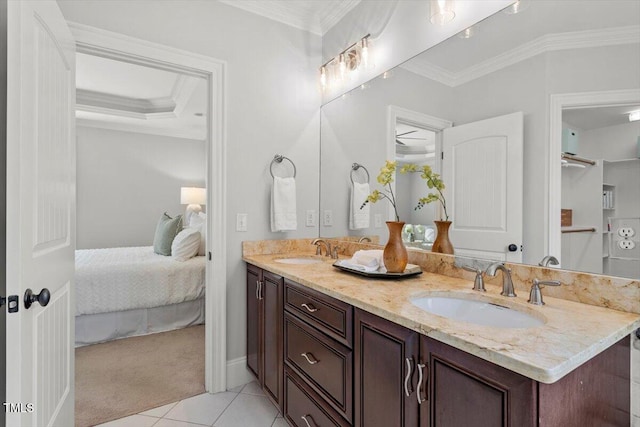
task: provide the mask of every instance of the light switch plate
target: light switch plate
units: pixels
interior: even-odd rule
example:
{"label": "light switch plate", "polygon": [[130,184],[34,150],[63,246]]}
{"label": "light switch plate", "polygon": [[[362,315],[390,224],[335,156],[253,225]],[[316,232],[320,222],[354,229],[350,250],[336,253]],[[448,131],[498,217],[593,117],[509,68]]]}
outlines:
{"label": "light switch plate", "polygon": [[236,219],[236,231],[241,232],[246,232],[247,230],[248,214],[244,213],[238,213]]}
{"label": "light switch plate", "polygon": [[323,225],[326,226],[331,226],[333,225],[332,210],[325,210],[323,213]]}
{"label": "light switch plate", "polygon": [[306,213],[306,226],[308,227],[312,227],[316,226],[316,211],[314,210],[307,210]]}
{"label": "light switch plate", "polygon": [[377,228],[382,228],[382,215],[380,214],[375,214],[374,217],[374,227]]}

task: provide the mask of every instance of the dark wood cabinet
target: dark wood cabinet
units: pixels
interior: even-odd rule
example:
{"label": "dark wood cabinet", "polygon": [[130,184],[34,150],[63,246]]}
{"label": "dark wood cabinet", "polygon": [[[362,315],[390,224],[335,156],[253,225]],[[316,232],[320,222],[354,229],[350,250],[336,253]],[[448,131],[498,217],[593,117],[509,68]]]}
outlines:
{"label": "dark wood cabinet", "polygon": [[477,427],[516,426],[536,426],[536,403],[537,383],[533,380],[425,336],[420,336],[421,361],[426,365],[422,389],[428,391],[429,403],[428,407],[421,408],[421,425],[430,425],[434,427],[477,426]]}
{"label": "dark wood cabinet", "polygon": [[267,396],[279,407],[288,423],[293,426],[424,427],[486,427],[628,426],[630,417],[630,340],[626,337],[553,384],[543,384],[411,330],[252,265],[247,265],[247,366],[255,374]]}
{"label": "dark wood cabinet", "polygon": [[282,410],[284,400],[283,367],[283,278],[279,276],[251,265],[247,265],[247,366],[256,376],[267,396]]}
{"label": "dark wood cabinet", "polygon": [[364,311],[355,309],[355,330],[354,345],[355,361],[354,365],[355,379],[354,401],[355,405],[354,426],[402,426],[411,427],[418,426],[419,405],[415,391],[419,353],[419,337],[417,333]]}

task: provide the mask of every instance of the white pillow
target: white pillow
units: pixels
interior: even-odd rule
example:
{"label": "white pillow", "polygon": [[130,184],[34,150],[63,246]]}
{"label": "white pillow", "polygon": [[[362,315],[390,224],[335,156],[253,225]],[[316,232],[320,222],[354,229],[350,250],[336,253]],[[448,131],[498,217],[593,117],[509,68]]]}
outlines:
{"label": "white pillow", "polygon": [[195,228],[186,228],[177,234],[172,243],[171,248],[171,255],[175,260],[183,262],[193,257],[197,254],[200,243],[200,232]]}
{"label": "white pillow", "polygon": [[205,256],[206,227],[206,214],[201,212],[197,215],[192,215],[190,219],[189,228],[193,228],[197,229],[200,233],[201,238],[198,250],[198,256]]}

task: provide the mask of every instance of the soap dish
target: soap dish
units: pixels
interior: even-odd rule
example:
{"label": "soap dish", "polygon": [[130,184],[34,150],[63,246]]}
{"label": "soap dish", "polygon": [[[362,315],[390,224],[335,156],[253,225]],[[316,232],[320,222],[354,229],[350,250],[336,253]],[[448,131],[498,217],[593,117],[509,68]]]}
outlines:
{"label": "soap dish", "polygon": [[419,265],[408,264],[403,272],[399,273],[381,272],[376,271],[372,272],[367,272],[347,265],[343,265],[344,260],[339,260],[331,265],[343,271],[362,276],[370,278],[387,279],[400,279],[410,277],[417,275],[422,274],[422,271]]}

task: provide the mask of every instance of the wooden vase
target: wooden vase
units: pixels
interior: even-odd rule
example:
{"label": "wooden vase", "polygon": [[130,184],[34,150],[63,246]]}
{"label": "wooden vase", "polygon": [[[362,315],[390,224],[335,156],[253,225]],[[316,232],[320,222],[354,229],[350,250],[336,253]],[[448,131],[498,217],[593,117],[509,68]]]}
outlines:
{"label": "wooden vase", "polygon": [[433,244],[432,248],[432,252],[447,254],[454,254],[454,249],[452,244],[449,238],[449,228],[451,224],[451,221],[433,221],[436,225],[437,229],[437,236]]}
{"label": "wooden vase", "polygon": [[400,273],[404,271],[408,261],[408,254],[401,235],[402,230],[405,223],[398,221],[388,221],[386,222],[389,233],[389,237],[383,252],[383,261],[387,272],[394,273]]}

